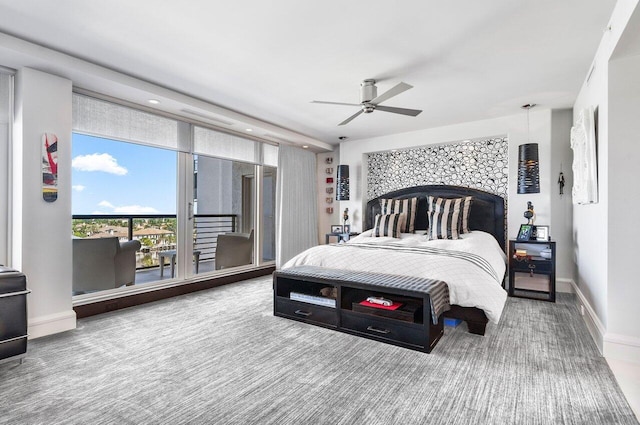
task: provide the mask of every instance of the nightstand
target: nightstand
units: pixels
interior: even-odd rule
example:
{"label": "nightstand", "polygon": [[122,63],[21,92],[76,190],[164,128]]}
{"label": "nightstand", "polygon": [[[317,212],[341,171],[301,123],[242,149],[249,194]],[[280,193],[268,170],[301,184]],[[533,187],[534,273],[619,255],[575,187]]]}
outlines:
{"label": "nightstand", "polygon": [[[525,241],[509,240],[509,296],[520,297],[555,302],[556,294],[556,245],[555,241]],[[523,255],[516,255],[516,251],[521,251]]]}
{"label": "nightstand", "polygon": [[329,245],[330,239],[330,237],[337,237],[337,241],[338,243],[342,241],[347,241],[351,238],[350,237],[359,235],[359,233],[353,232],[349,233],[326,233],[325,239],[325,243]]}

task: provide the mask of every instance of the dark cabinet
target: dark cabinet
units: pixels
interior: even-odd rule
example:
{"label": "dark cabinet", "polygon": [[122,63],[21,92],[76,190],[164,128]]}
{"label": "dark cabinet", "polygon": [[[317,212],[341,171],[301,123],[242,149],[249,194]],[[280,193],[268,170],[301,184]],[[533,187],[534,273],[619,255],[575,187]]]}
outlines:
{"label": "dark cabinet", "polygon": [[26,287],[26,279],[25,275],[14,270],[8,269],[0,265],[0,363],[13,359],[22,359],[27,350],[27,311],[26,296],[29,292]]}
{"label": "dark cabinet", "polygon": [[524,241],[510,240],[509,245],[509,296],[521,297],[555,302],[556,296],[556,245],[555,241]]}

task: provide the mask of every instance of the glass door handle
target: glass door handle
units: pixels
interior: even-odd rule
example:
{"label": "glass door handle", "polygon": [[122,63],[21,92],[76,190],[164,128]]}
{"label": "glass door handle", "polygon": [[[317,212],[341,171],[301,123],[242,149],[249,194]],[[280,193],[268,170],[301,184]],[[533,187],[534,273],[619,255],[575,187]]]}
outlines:
{"label": "glass door handle", "polygon": [[189,202],[188,205],[188,216],[189,220],[192,220],[194,216],[193,211],[193,203]]}

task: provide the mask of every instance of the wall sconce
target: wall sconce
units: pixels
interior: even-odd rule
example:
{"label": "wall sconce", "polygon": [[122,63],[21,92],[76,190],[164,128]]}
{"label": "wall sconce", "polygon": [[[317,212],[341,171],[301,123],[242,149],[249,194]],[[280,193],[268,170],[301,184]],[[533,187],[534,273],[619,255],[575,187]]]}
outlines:
{"label": "wall sconce", "polygon": [[350,195],[349,184],[349,165],[339,165],[337,169],[337,179],[336,200],[339,201],[349,200]]}
{"label": "wall sconce", "polygon": [[539,174],[539,168],[538,143],[527,143],[519,146],[518,177],[518,188],[517,193],[519,194],[540,193]]}

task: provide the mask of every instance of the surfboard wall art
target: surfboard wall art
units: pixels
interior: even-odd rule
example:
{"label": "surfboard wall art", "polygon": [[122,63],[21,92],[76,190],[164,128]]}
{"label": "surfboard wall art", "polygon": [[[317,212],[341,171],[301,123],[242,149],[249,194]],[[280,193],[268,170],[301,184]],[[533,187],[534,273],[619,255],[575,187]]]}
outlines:
{"label": "surfboard wall art", "polygon": [[45,133],[42,137],[42,171],[43,193],[43,199],[47,202],[53,202],[57,200],[57,194],[58,164],[57,154],[58,140],[56,135],[51,133]]}

